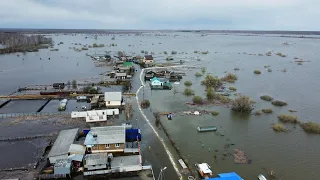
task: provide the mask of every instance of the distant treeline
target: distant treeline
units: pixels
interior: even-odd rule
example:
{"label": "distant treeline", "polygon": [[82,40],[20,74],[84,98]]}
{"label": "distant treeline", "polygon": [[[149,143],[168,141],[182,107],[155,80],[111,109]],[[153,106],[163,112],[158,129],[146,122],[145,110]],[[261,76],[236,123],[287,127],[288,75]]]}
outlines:
{"label": "distant treeline", "polygon": [[42,44],[52,44],[52,38],[48,38],[42,35],[30,35],[30,36],[22,34],[16,33],[0,33],[0,44],[4,45],[8,48],[26,46],[36,46]]}

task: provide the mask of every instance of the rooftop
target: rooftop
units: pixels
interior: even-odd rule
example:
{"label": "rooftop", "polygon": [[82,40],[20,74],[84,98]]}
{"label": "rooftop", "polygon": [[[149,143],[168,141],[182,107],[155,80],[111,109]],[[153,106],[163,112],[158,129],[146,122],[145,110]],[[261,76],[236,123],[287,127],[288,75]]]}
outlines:
{"label": "rooftop", "polygon": [[85,166],[91,166],[95,165],[108,164],[108,153],[97,153],[93,154],[89,154],[85,155],[84,159],[85,161]]}
{"label": "rooftop", "polygon": [[120,77],[127,76],[127,74],[125,73],[115,73],[115,76]]}
{"label": "rooftop", "polygon": [[71,153],[69,152],[73,153],[80,154],[85,154],[85,149],[86,149],[83,145],[75,144],[71,144],[68,152]]}
{"label": "rooftop", "polygon": [[122,96],[121,92],[105,92],[105,101],[120,101],[122,100]]}
{"label": "rooftop", "polygon": [[71,159],[58,159],[60,160],[56,160],[56,162],[54,166],[56,168],[60,168],[64,167],[69,168],[71,165]]}
{"label": "rooftop", "polygon": [[199,168],[204,172],[202,173],[206,173],[204,174],[210,173],[211,175],[212,171],[210,169],[209,165],[206,163],[201,163],[203,164],[199,164]]}
{"label": "rooftop", "polygon": [[[105,144],[125,143],[125,126],[107,126],[103,127],[95,127],[91,128],[90,132],[86,136],[84,144],[86,145]],[[96,137],[93,136],[95,135]]]}
{"label": "rooftop", "polygon": [[68,150],[69,150],[71,143],[72,145],[78,133],[79,128],[75,128],[75,129],[64,130],[60,131],[60,132],[50,151],[50,152],[48,155],[48,157],[52,157],[61,155],[66,154],[68,154]]}
{"label": "rooftop", "polygon": [[215,178],[211,178],[207,180],[243,180],[238,174],[234,172],[229,172],[231,173],[223,173],[217,175],[219,176]]}
{"label": "rooftop", "polygon": [[144,56],[145,60],[153,60],[153,56],[151,55],[146,55]]}
{"label": "rooftop", "polygon": [[133,66],[133,63],[131,62],[124,62],[123,65],[125,67],[129,67]]}

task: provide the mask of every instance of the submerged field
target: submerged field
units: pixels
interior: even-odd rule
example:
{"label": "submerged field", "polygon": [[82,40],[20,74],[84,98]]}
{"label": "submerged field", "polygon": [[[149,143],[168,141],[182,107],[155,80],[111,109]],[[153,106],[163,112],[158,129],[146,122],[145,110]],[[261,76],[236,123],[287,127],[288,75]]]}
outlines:
{"label": "submerged field", "polygon": [[[153,55],[156,62],[176,64],[180,64],[180,59],[188,68],[175,69],[186,73],[179,85],[174,83],[174,88],[170,91],[151,91],[148,85],[144,88],[145,98],[150,100],[152,112],[173,112],[173,120],[161,119],[162,124],[173,140],[184,158],[192,165],[197,162],[208,162],[215,173],[235,171],[245,179],[255,179],[259,173],[267,174],[273,169],[278,179],[314,179],[320,166],[320,158],[318,154],[320,135],[308,134],[297,124],[283,124],[289,130],[285,133],[273,131],[273,124],[282,123],[277,117],[282,114],[296,115],[301,123],[309,121],[320,123],[319,116],[320,98],[317,94],[320,84],[320,78],[318,71],[319,63],[318,39],[287,38],[263,35],[257,36],[239,36],[235,34],[225,35],[212,34],[204,35],[197,33],[175,33],[158,34],[150,33],[142,35],[116,35],[115,40],[111,40],[111,36],[99,36],[96,40],[83,34],[75,36],[63,35],[51,35],[56,43],[55,48],[59,51],[42,50],[38,52],[23,54],[13,54],[1,56],[0,83],[6,85],[0,87],[1,94],[8,94],[20,87],[32,84],[47,84],[75,79],[84,81],[93,79],[98,80],[105,78],[101,75],[109,70],[104,67],[97,67],[86,54],[103,53],[108,52],[116,56],[120,50],[129,55],[143,55],[142,51]],[[248,96],[255,102],[253,111],[248,114],[241,114],[231,111],[229,106],[217,104],[208,104],[200,106],[190,106],[185,103],[192,102],[193,94],[206,99],[205,87],[201,83],[207,74],[221,78],[228,73],[236,74],[237,80],[226,79],[224,93],[230,94],[229,98],[234,99],[238,93]],[[252,164],[235,164],[233,157],[234,149],[239,149],[245,152]],[[187,115],[182,116],[178,112],[198,110],[216,111],[215,116],[208,114],[199,116]],[[206,125],[214,125],[218,127],[218,133],[198,133],[195,128]],[[85,44],[105,44],[105,47],[93,48],[79,52],[75,51],[73,47],[80,49]],[[56,104],[52,102],[44,111],[48,112],[55,111]],[[274,100],[285,101],[287,106],[275,106]],[[136,76],[133,82],[134,90],[141,85]],[[191,90],[190,97],[184,94],[186,88]],[[261,99],[265,94],[273,98]],[[260,115],[255,115],[255,111],[261,111]],[[56,45],[62,40],[64,44]],[[154,118],[150,112],[150,118]]]}

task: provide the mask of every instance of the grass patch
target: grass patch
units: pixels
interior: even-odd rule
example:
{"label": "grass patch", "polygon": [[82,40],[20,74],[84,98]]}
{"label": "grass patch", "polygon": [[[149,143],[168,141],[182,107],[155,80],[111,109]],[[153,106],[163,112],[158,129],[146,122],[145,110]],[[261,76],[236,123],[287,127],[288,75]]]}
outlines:
{"label": "grass patch", "polygon": [[293,113],[294,112],[298,112],[296,110],[290,109],[288,111]]}
{"label": "grass patch", "polygon": [[184,84],[185,86],[190,87],[192,84],[192,82],[190,81],[185,81]]}
{"label": "grass patch", "polygon": [[195,75],[197,77],[201,77],[202,75],[202,73],[198,72],[196,72]]}
{"label": "grass patch", "polygon": [[198,96],[194,96],[193,99],[193,103],[198,104],[202,104],[203,102],[203,101],[202,97]]}
{"label": "grass patch", "polygon": [[273,130],[277,132],[288,132],[288,129],[282,124],[274,124],[273,126]]}
{"label": "grass patch", "polygon": [[272,72],[272,68],[271,70],[269,67],[268,72]]}
{"label": "grass patch", "polygon": [[286,55],[280,52],[279,52],[275,54],[279,56],[282,57],[286,57]]}
{"label": "grass patch", "polygon": [[186,88],[184,91],[184,95],[189,96],[193,95],[194,93],[190,88]]}
{"label": "grass patch", "polygon": [[142,105],[140,106],[144,109],[150,107],[150,103],[151,104],[149,100],[143,100],[140,105]]}
{"label": "grass patch", "polygon": [[262,95],[264,96],[260,96],[260,99],[267,101],[269,101],[269,102],[273,100],[273,97],[266,95]]}
{"label": "grass patch", "polygon": [[305,132],[310,133],[316,134],[320,134],[320,124],[318,123],[310,122],[306,122],[308,123],[304,123],[300,124],[300,125]]}
{"label": "grass patch", "polygon": [[266,109],[262,109],[261,111],[266,114],[270,114],[274,111],[273,110],[269,108],[264,108]]}
{"label": "grass patch", "polygon": [[259,116],[263,114],[264,113],[260,110],[258,110],[254,112],[254,115]]}
{"label": "grass patch", "polygon": [[229,87],[229,90],[233,91],[237,91],[237,88],[235,87],[231,87],[233,86]]}
{"label": "grass patch", "polygon": [[248,112],[252,111],[253,108],[252,107],[253,102],[251,101],[250,97],[246,96],[239,96],[239,97],[233,100],[231,108],[234,111],[243,113],[244,112]]}
{"label": "grass patch", "polygon": [[229,73],[220,79],[223,81],[227,81],[225,82],[233,83],[238,79],[237,76],[237,75],[230,73]]}
{"label": "grass patch", "polygon": [[208,69],[206,67],[202,67],[201,72],[202,70],[203,75],[206,71]]}
{"label": "grass patch", "polygon": [[261,71],[259,70],[254,70],[254,74],[261,74]]}
{"label": "grass patch", "polygon": [[214,116],[220,115],[219,114],[219,112],[215,111],[213,111],[210,113]]}
{"label": "grass patch", "polygon": [[279,115],[278,118],[281,122],[286,123],[290,123],[295,124],[299,123],[299,120],[297,116],[291,115],[281,114],[283,115]]}
{"label": "grass patch", "polygon": [[272,104],[276,106],[285,106],[288,104],[286,102],[278,100],[274,100],[273,102],[272,100]]}

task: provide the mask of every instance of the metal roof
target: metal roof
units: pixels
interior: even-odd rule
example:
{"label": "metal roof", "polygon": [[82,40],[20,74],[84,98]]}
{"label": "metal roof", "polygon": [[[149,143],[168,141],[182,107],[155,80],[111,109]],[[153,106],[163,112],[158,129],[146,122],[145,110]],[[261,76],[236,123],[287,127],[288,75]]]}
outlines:
{"label": "metal roof", "polygon": [[217,175],[220,177],[212,178],[207,179],[209,180],[243,180],[238,174],[234,172],[229,172],[231,173],[222,173]]}
{"label": "metal roof", "polygon": [[85,161],[85,166],[99,165],[104,164],[108,164],[108,153],[97,153],[93,154],[89,154],[85,155],[84,159]]}
{"label": "metal roof", "polygon": [[68,159],[69,159],[73,161],[75,161],[82,162],[84,155],[82,154],[83,155],[77,154],[73,154],[69,156],[68,155]]}
{"label": "metal roof", "polygon": [[120,101],[122,100],[122,96],[121,92],[105,92],[105,101]]}
{"label": "metal roof", "polygon": [[86,153],[85,152],[86,148],[82,145],[76,144],[71,144],[68,152],[70,153],[71,151],[71,153],[82,154],[82,155]]}
{"label": "metal roof", "polygon": [[71,164],[71,159],[58,159],[60,160],[56,160],[54,167],[56,168],[59,167],[63,167],[70,168]]}
{"label": "metal roof", "polygon": [[69,150],[71,143],[72,145],[78,133],[79,128],[74,128],[76,129],[61,130],[59,134],[51,149],[49,155],[48,153],[48,157],[52,157],[61,155],[66,154],[68,154],[68,150]]}
{"label": "metal roof", "polygon": [[[107,126],[103,127],[93,127],[87,135],[84,144],[86,145],[105,144],[125,143],[125,126]],[[96,135],[96,137],[93,136]]]}
{"label": "metal roof", "polygon": [[204,172],[202,173],[210,173],[211,175],[212,171],[210,169],[208,164],[207,163],[203,163],[198,165],[201,170],[202,171]]}
{"label": "metal roof", "polygon": [[115,73],[115,76],[119,77],[120,76],[127,76],[127,74],[125,73]]}

